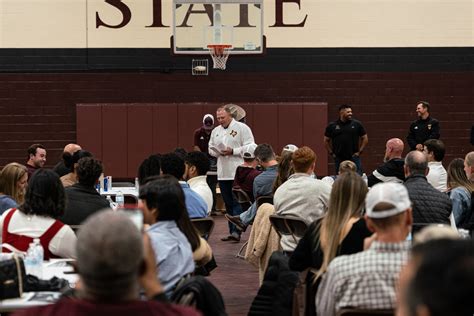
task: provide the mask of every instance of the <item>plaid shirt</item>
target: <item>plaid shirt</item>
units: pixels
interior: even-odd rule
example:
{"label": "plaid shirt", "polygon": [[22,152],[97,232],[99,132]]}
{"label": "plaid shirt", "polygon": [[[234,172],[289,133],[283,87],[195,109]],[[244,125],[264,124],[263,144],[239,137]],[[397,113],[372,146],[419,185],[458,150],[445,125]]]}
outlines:
{"label": "plaid shirt", "polygon": [[393,309],[395,306],[395,287],[401,269],[407,259],[410,242],[405,241],[400,243],[383,243],[374,241],[369,249],[359,253],[337,257],[330,264],[318,290],[316,298],[316,302],[317,314],[323,316],[335,315],[340,309],[350,307],[368,309]]}

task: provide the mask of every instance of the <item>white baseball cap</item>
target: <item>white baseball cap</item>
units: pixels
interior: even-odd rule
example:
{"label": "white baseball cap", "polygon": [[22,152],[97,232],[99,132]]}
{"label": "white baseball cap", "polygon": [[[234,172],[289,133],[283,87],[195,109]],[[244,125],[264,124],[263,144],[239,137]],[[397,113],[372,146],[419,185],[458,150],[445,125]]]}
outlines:
{"label": "white baseball cap", "polygon": [[[387,183],[378,183],[371,188],[366,197],[366,213],[368,217],[377,219],[378,218],[385,218],[393,216],[403,212],[412,206],[406,187],[402,184],[398,183],[389,182]],[[393,208],[381,211],[374,211],[374,207],[380,203],[385,203],[393,205]]]}
{"label": "white baseball cap", "polygon": [[299,149],[298,148],[297,146],[292,144],[289,144],[283,147],[283,151],[294,152]]}
{"label": "white baseball cap", "polygon": [[243,159],[244,158],[255,158],[255,157],[254,153],[257,146],[256,144],[250,144],[243,150],[241,155]]}

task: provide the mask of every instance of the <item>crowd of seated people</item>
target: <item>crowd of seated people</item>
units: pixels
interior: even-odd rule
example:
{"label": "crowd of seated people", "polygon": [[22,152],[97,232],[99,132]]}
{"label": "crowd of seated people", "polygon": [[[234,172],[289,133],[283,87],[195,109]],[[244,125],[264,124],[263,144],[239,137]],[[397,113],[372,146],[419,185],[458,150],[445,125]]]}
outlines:
{"label": "crowd of seated people", "polygon": [[[355,172],[353,162],[341,162],[339,174],[321,181],[315,174],[317,156],[307,145],[284,150],[278,158],[269,144],[261,144],[245,157],[247,164],[242,167],[255,170],[254,163],[261,165],[262,173],[247,172],[250,178],[243,177],[241,183],[250,182],[254,199],[251,208],[239,216],[226,216],[242,232],[254,221],[245,258],[259,268],[260,284],[264,280],[269,258],[274,251],[283,251],[291,269],[298,274],[306,270],[306,315],[335,315],[347,308],[396,311],[402,315],[432,315],[451,307],[438,304],[432,297],[446,297],[454,302],[464,302],[467,280],[472,280],[472,272],[465,269],[463,264],[472,263],[472,243],[458,240],[432,242],[440,248],[430,245],[411,249],[411,240],[422,227],[437,224],[449,225],[454,233],[461,228],[472,234],[474,227],[473,197],[474,187],[474,152],[450,161],[445,176],[443,172],[444,144],[440,141],[426,140],[423,150],[413,150],[402,157],[404,142],[394,137],[387,142],[384,164],[368,175],[368,183]],[[89,308],[103,311],[121,306],[126,299],[135,302],[130,308],[176,308],[161,302],[169,300],[180,283],[213,258],[212,246],[198,234],[190,219],[207,217],[212,206],[212,192],[204,185],[209,163],[206,154],[181,151],[152,155],[145,159],[138,169],[139,181],[138,207],[143,212],[145,239],[129,236],[139,245],[132,261],[138,258],[150,265],[146,271],[131,263],[128,271],[111,268],[109,277],[128,274],[126,287],[119,294],[117,289],[105,289],[96,280],[106,277],[92,271],[98,259],[92,254],[85,254],[85,247],[94,247],[108,242],[108,234],[119,228],[99,229],[92,219],[105,226],[125,227],[130,224],[116,212],[100,213],[110,204],[94,187],[103,171],[102,163],[85,150],[77,149],[73,152],[63,154],[63,164],[69,172],[61,177],[38,162],[29,168],[17,163],[7,164],[0,173],[0,242],[9,244],[20,251],[26,251],[30,242],[38,237],[44,249],[45,259],[61,257],[77,259],[81,274],[83,297],[73,303],[61,300],[58,304],[64,309]],[[434,271],[442,265],[453,265],[455,273],[466,276],[456,297],[433,285],[432,276],[426,271]],[[273,214],[302,220],[308,226],[303,238],[277,234],[269,219]],[[138,284],[142,285],[149,302],[141,307],[136,295]],[[82,225],[89,233],[78,239],[69,225]],[[101,305],[113,294],[117,306]],[[269,203],[257,204],[260,196],[273,196]],[[42,152],[38,159],[45,162],[46,150],[41,146],[36,146]],[[111,264],[117,253],[103,254]],[[435,258],[444,248],[448,258]],[[406,265],[411,269],[406,276],[400,273]],[[403,285],[397,295],[397,285],[401,277]],[[95,237],[89,236],[93,230],[102,231]],[[87,298],[98,298],[91,306]],[[178,307],[168,315],[180,314]],[[29,161],[34,161],[36,154],[32,152]],[[117,236],[111,243],[123,241]],[[111,218],[109,225],[104,214]],[[142,279],[146,274],[150,281]],[[457,275],[445,275],[449,279]],[[410,250],[414,256],[409,260]]]}

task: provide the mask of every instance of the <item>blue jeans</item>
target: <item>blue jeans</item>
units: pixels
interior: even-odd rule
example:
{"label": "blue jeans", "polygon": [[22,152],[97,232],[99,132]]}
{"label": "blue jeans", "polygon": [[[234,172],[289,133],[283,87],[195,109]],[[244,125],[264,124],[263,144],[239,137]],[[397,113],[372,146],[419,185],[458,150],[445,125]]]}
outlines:
{"label": "blue jeans", "polygon": [[[361,160],[359,156],[351,156],[353,157],[349,160],[353,161],[356,165],[357,169],[357,173],[360,175],[362,175],[363,171],[362,172]],[[340,164],[343,160],[337,157],[334,158],[335,163],[335,167],[336,175],[338,174],[339,170],[339,166]]]}
{"label": "blue jeans", "polygon": [[248,226],[249,225],[252,223],[256,215],[257,209],[257,204],[255,201],[248,209],[240,214],[240,218],[242,222],[243,223]]}
{"label": "blue jeans", "polygon": [[[237,216],[242,213],[241,206],[234,197],[232,190],[233,180],[219,180],[219,185],[220,189],[225,205],[227,214],[233,216]],[[235,227],[235,225],[229,222],[229,234],[236,233],[240,235],[241,232]]]}

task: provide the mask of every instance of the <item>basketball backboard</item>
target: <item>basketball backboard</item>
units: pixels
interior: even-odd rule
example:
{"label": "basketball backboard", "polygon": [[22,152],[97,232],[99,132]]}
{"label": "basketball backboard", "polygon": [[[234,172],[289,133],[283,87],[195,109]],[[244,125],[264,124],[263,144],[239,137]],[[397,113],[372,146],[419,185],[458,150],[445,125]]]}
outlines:
{"label": "basketball backboard", "polygon": [[264,49],[263,28],[263,0],[173,0],[173,29],[172,48],[174,54],[186,54],[190,55],[209,54],[209,45],[231,45],[230,54],[239,54],[243,55],[262,54]]}

